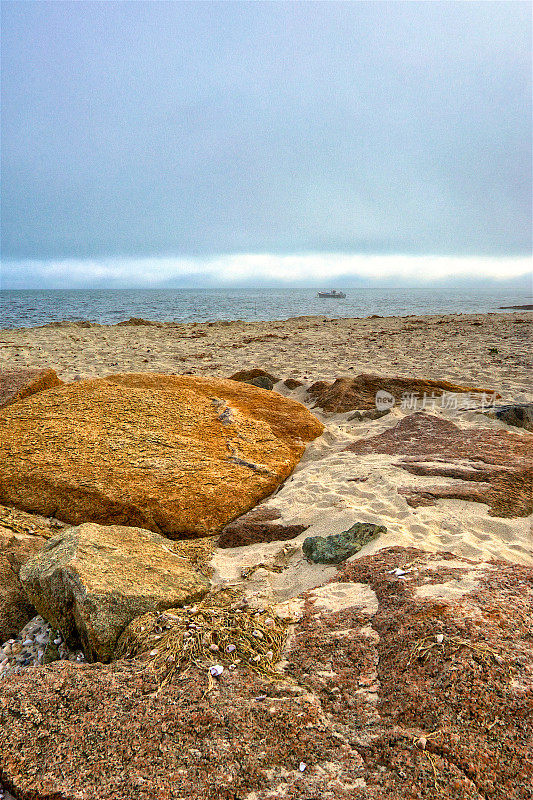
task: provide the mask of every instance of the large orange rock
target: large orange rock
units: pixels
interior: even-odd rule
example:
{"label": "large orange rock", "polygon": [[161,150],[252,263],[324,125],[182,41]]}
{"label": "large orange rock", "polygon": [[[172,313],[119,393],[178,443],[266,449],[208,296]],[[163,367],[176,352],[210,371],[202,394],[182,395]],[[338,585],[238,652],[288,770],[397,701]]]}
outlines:
{"label": "large orange rock", "polygon": [[304,451],[306,443],[321,434],[323,426],[303,405],[271,392],[229,380],[155,374],[127,374],[64,385],[25,399],[0,411],[0,502],[48,515],[77,525],[87,521],[138,526],[176,538],[214,533],[268,496],[291,472]]}
{"label": "large orange rock", "polygon": [[53,369],[31,369],[25,368],[23,369],[4,370],[0,371],[0,407],[9,405],[31,395],[63,384]]}

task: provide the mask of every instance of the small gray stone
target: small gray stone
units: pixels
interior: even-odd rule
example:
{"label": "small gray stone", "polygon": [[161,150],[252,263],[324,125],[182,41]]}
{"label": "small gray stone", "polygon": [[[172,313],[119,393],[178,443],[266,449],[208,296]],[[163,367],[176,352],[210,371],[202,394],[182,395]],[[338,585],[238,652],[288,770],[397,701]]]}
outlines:
{"label": "small gray stone", "polygon": [[304,540],[302,548],[307,558],[315,563],[332,564],[340,563],[356,553],[365,545],[380,534],[387,533],[387,527],[369,523],[356,523],[349,529],[341,533],[324,537],[309,537]]}

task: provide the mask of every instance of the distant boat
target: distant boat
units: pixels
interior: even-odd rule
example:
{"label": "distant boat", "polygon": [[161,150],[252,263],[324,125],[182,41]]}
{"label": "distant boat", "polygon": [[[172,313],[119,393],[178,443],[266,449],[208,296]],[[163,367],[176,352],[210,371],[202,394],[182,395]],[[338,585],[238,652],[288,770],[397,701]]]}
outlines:
{"label": "distant boat", "polygon": [[318,292],[318,297],[323,298],[329,298],[342,299],[346,298],[346,294],[333,289],[328,292]]}

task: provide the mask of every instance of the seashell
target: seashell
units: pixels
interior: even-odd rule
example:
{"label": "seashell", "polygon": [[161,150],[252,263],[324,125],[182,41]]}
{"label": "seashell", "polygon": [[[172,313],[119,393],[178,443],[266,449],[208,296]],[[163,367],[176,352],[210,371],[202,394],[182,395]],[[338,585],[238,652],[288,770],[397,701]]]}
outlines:
{"label": "seashell", "polygon": [[209,672],[211,676],[215,677],[219,677],[222,673],[224,669],[222,665],[214,665],[209,668]]}
{"label": "seashell", "polygon": [[306,768],[307,765],[303,762],[300,762],[299,766],[299,770],[300,772],[304,772]]}
{"label": "seashell", "polygon": [[233,644],[229,644],[226,648],[226,652],[230,653],[235,651],[236,650],[236,646]]}
{"label": "seashell", "polygon": [[442,634],[437,634],[436,637],[436,641],[438,644],[442,644],[444,637],[444,635]]}

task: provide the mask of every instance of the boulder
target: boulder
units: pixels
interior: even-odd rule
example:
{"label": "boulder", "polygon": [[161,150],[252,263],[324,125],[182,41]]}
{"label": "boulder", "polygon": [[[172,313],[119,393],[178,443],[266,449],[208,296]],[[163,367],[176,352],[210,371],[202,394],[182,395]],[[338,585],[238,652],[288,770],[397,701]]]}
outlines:
{"label": "boulder", "polygon": [[272,389],[272,386],[280,380],[280,379],[265,371],[259,368],[254,368],[252,369],[239,371],[230,376],[230,380],[242,382],[262,388]]}
{"label": "boulder", "polygon": [[265,508],[258,506],[227,525],[223,530],[218,540],[218,546],[222,548],[231,548],[259,543],[289,540],[294,538],[307,529],[308,526],[295,524],[289,525],[277,522],[281,517],[280,512],[273,508]]}
{"label": "boulder", "polygon": [[361,548],[381,534],[388,532],[386,527],[370,523],[356,523],[347,530],[341,533],[323,537],[318,536],[305,538],[302,547],[304,555],[312,562],[325,564],[338,564],[358,552]]}
{"label": "boulder", "polygon": [[37,556],[26,562],[20,571],[20,580],[30,601],[41,616],[62,633],[67,643],[73,647],[79,639],[88,660],[108,661],[111,657],[118,637],[131,620],[149,611],[179,606],[202,597],[209,589],[209,580],[195,570],[190,563],[172,551],[167,539],[148,530],[121,526],[105,526],[88,523],[67,529],[50,540]]}
{"label": "boulder", "polygon": [[19,572],[24,563],[45,546],[47,539],[37,535],[25,535],[0,525],[0,645],[7,640],[15,637],[18,633],[35,614],[34,610],[25,593],[19,578]]}
{"label": "boulder", "polygon": [[128,319],[115,324],[118,326],[161,326],[161,323],[146,320],[142,318],[131,317]]}
{"label": "boulder", "polygon": [[109,665],[64,663],[25,669],[0,683],[0,722],[1,780],[15,795],[40,800],[81,797],[85,800],[182,800],[257,800],[319,798],[326,800],[425,800],[436,797],[457,800],[527,800],[531,791],[531,645],[533,569],[501,561],[488,564],[412,548],[394,547],[343,565],[332,581],[290,601],[295,628],[286,645],[283,679],[272,681],[240,665],[210,681],[206,664],[193,665],[161,687],[154,672],[138,661],[122,660]]}
{"label": "boulder", "polygon": [[176,538],[210,535],[272,493],[291,472],[305,450],[306,443],[321,434],[323,426],[301,403],[235,381],[154,374],[129,374],[68,384],[33,396],[0,411],[0,501],[78,524],[88,521],[139,526]]}
{"label": "boulder", "polygon": [[405,495],[410,506],[433,505],[438,498],[455,498],[486,503],[492,516],[509,517],[527,516],[533,512],[533,434],[518,434],[481,427],[462,429],[442,418],[418,412],[404,418],[395,426],[373,437],[358,440],[347,447],[348,451],[361,455],[370,454],[403,455],[403,459],[394,465],[415,475],[436,476],[459,479],[456,484],[426,487],[416,486],[402,487],[398,490]]}
{"label": "boulder", "polygon": [[533,433],[533,403],[526,404],[516,404],[497,407],[494,411],[496,417],[506,423],[510,425],[523,428]]}
{"label": "boulder", "polygon": [[405,394],[414,396],[421,402],[425,395],[430,398],[438,398],[447,393],[474,393],[494,396],[494,390],[484,389],[454,384],[447,381],[437,381],[419,378],[409,378],[382,376],[371,374],[362,374],[352,378],[338,378],[332,383],[321,381],[316,382],[309,387],[308,392],[315,401],[315,406],[329,412],[344,412],[354,410],[376,409],[376,392],[381,391],[391,395],[396,403],[400,403]]}
{"label": "boulder", "polygon": [[0,370],[0,408],[7,406],[29,396],[63,384],[53,369],[36,369],[23,368],[25,369],[5,370]]}
{"label": "boulder", "polygon": [[298,388],[303,385],[302,382],[296,379],[292,378],[287,378],[284,382],[285,387],[292,391]]}
{"label": "boulder", "polygon": [[268,377],[264,376],[260,376],[252,379],[250,381],[246,381],[247,384],[250,385],[267,390],[272,390],[275,381],[273,381]]}

